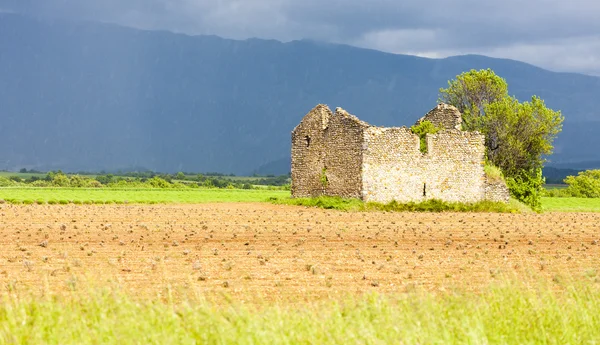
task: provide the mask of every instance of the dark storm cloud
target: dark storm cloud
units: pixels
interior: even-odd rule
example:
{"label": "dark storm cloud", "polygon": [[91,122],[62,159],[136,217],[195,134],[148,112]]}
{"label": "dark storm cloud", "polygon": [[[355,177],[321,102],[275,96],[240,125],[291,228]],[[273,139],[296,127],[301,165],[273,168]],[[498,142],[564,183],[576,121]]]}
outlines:
{"label": "dark storm cloud", "polygon": [[403,0],[129,0],[0,0],[0,9],[43,15],[106,21],[147,29],[164,29],[192,34],[213,34],[233,38],[261,37],[288,40],[305,38],[344,43],[398,53],[407,53],[435,57],[471,53],[518,59],[556,70],[577,71],[600,74],[600,22],[595,18],[600,11],[600,2],[585,0],[491,0]]}

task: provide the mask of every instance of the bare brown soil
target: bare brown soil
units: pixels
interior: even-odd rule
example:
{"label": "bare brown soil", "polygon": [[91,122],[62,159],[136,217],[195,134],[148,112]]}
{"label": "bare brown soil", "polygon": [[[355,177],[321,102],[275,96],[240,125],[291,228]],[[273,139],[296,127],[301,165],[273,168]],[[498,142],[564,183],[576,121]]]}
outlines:
{"label": "bare brown soil", "polygon": [[419,287],[432,291],[447,291],[454,288],[477,290],[507,276],[531,282],[541,278],[555,281],[572,277],[598,281],[595,270],[600,270],[600,214],[563,213],[518,215],[474,213],[352,213],[281,205],[233,204],[94,206],[65,205],[0,206],[0,294],[23,291],[43,293],[65,291],[82,286],[113,284],[136,294],[167,298],[187,293],[210,297],[227,295],[241,302],[257,299],[278,300],[328,298],[371,291],[386,292],[403,292]]}

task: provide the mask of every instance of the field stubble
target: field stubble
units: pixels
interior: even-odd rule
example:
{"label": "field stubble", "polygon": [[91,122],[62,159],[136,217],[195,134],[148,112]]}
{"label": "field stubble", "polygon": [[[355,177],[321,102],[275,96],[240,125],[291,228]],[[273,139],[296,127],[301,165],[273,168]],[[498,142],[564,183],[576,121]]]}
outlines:
{"label": "field stubble", "polygon": [[600,214],[549,213],[543,214],[346,212],[260,203],[234,204],[156,205],[0,205],[0,282],[4,293],[23,294],[59,293],[92,285],[114,285],[136,295],[164,299],[178,299],[190,294],[209,299],[231,299],[241,303],[270,300],[296,302],[361,294],[366,292],[399,293],[423,289],[437,293],[459,288],[463,291],[477,291],[511,276],[526,283],[542,278],[557,282],[570,278],[585,279],[598,285],[600,261]]}

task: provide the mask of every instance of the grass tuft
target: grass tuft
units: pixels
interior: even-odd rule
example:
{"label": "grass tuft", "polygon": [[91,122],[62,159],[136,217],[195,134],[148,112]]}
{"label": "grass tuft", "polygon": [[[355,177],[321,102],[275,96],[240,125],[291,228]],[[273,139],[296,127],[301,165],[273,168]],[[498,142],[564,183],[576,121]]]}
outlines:
{"label": "grass tuft", "polygon": [[490,164],[485,164],[484,169],[485,174],[489,181],[494,182],[499,182],[504,181],[503,173],[502,173],[501,169],[495,166]]}
{"label": "grass tuft", "polygon": [[528,212],[531,210],[517,201],[513,200],[507,204],[501,202],[483,201],[472,203],[444,202],[436,199],[432,199],[421,202],[415,202],[401,203],[394,201],[386,204],[371,202],[365,203],[358,199],[345,199],[340,197],[321,196],[313,198],[297,198],[271,199],[272,203],[324,208],[345,211],[382,211],[405,212],[486,212],[509,213],[517,213]]}
{"label": "grass tuft", "polygon": [[355,199],[347,199],[339,197],[323,196],[312,198],[286,198],[282,199],[274,198],[269,199],[274,203],[281,204],[314,207],[347,211],[360,211],[364,210],[364,204],[361,200]]}

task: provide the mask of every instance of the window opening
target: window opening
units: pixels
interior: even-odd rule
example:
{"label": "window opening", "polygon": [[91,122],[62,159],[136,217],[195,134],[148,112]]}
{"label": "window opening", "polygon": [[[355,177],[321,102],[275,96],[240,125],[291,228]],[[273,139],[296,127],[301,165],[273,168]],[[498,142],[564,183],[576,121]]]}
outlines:
{"label": "window opening", "polygon": [[306,147],[310,147],[310,143],[311,139],[309,136],[305,136]]}
{"label": "window opening", "polygon": [[426,183],[424,183],[423,188],[423,197],[426,197]]}

